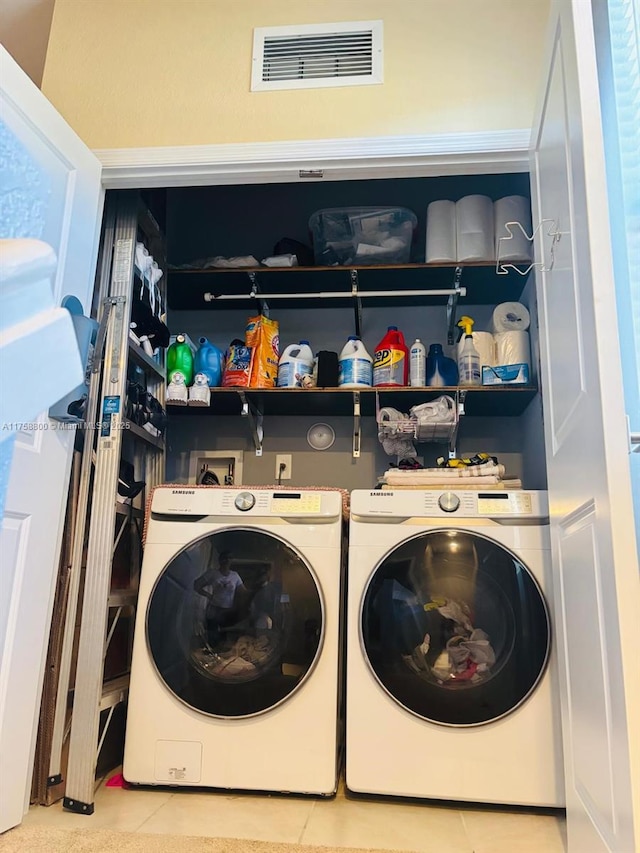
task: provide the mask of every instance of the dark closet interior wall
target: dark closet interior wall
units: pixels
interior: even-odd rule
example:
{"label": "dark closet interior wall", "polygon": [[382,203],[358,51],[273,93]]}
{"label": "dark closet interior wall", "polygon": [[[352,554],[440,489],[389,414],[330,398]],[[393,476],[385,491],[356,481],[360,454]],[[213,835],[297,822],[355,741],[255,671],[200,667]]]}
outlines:
{"label": "dark closet interior wall", "polygon": [[368,206],[397,206],[409,208],[416,214],[418,221],[412,248],[412,261],[423,262],[425,257],[426,213],[430,201],[446,198],[455,201],[469,194],[483,194],[495,199],[514,194],[530,197],[529,176],[525,173],[515,174],[322,182],[179,188],[167,189],[167,234],[169,262],[175,264],[187,263],[200,258],[218,255],[227,256],[254,255],[259,261],[272,254],[276,243],[284,237],[292,238],[310,245],[308,222],[314,212],[325,208]]}
{"label": "dark closet interior wall", "polygon": [[[285,236],[310,244],[308,219],[317,210],[330,207],[384,205],[408,207],[419,217],[412,250],[412,261],[424,262],[427,205],[440,197],[455,200],[473,193],[487,194],[494,199],[513,194],[529,196],[529,176],[525,174],[431,178],[179,188],[167,190],[166,226],[169,263],[180,264],[215,255],[229,256],[252,254],[259,260],[273,253],[275,243]],[[168,432],[167,480],[187,483],[191,451],[243,450],[244,454],[244,484],[274,483],[276,453],[294,453],[291,486],[334,485],[350,489],[371,487],[390,462],[378,441],[374,418],[362,418],[362,456],[357,460],[352,458],[352,417],[265,417],[263,457],[256,457],[246,419],[231,417],[172,415]],[[524,477],[527,488],[546,488],[541,441],[541,416],[538,407],[520,418],[483,417],[462,419],[459,431],[458,451],[463,454],[485,451],[498,455],[512,477]],[[354,334],[353,310],[346,300],[344,308],[312,309],[302,302],[299,309],[281,308],[273,302],[270,315],[280,323],[280,348],[306,337],[314,349],[341,349],[349,334]],[[362,338],[371,354],[389,324],[397,324],[409,343],[419,336],[427,346],[436,341],[446,345],[446,310],[443,305],[412,307],[405,305],[376,307],[373,301],[363,312]],[[248,301],[246,310],[223,310],[220,303],[195,311],[169,311],[171,333],[187,332],[195,342],[202,335],[224,350],[232,338],[243,337],[247,318],[258,312],[258,305]],[[306,442],[307,429],[316,422],[328,422],[336,431],[336,442],[328,452],[313,451]],[[468,305],[463,310],[475,318],[478,330],[488,328],[493,305]],[[416,447],[426,466],[447,450],[445,445],[425,444]],[[402,287],[402,279],[390,273],[389,288]],[[533,297],[530,288],[523,300],[527,302]]]}

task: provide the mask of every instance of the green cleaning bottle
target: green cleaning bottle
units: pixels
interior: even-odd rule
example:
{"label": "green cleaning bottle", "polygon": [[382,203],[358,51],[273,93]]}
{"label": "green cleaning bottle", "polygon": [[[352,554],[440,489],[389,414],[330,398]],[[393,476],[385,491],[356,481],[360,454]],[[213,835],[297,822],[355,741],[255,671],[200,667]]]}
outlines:
{"label": "green cleaning bottle", "polygon": [[479,354],[473,343],[472,331],[474,323],[473,319],[467,316],[462,316],[457,325],[464,329],[465,335],[464,344],[458,355],[459,384],[466,386],[477,386],[482,384],[480,357]]}
{"label": "green cleaning bottle", "polygon": [[183,334],[177,334],[175,341],[168,347],[166,364],[167,372],[167,384],[171,383],[174,372],[181,372],[187,386],[192,385],[194,374],[194,356],[192,351]]}

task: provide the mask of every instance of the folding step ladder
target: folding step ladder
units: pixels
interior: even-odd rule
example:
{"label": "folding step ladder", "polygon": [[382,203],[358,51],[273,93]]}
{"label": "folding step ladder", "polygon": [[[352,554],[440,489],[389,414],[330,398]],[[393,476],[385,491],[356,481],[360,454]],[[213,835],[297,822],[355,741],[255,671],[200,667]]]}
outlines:
{"label": "folding step ladder", "polygon": [[[134,287],[137,229],[158,228],[142,205],[137,191],[114,194],[107,204],[98,278],[99,328],[86,407],[83,450],[78,501],[78,515],[74,535],[70,576],[48,781],[49,786],[62,782],[62,747],[68,732],[67,709],[84,546],[88,534],[71,725],[64,808],[83,814],[92,814],[97,760],[116,706],[127,699],[128,675],[103,683],[105,655],[122,609],[136,605],[137,590],[111,590],[112,559],[128,520],[125,515],[113,543],[117,512],[117,493],[124,432],[146,449],[136,453],[136,468],[142,468],[147,490],[163,480],[164,470],[163,442],[126,419],[127,367],[130,353],[145,370],[154,386],[153,392],[164,404],[164,368],[130,342],[129,330]],[[100,714],[107,709],[108,715],[100,733]]]}

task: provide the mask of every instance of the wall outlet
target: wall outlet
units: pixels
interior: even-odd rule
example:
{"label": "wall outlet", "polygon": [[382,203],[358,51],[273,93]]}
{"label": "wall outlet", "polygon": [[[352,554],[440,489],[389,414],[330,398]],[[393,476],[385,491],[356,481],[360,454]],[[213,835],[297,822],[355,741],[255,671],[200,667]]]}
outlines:
{"label": "wall outlet", "polygon": [[[276,481],[281,480],[290,480],[292,475],[292,454],[277,454],[276,457],[275,471]],[[281,470],[281,465],[285,466]]]}

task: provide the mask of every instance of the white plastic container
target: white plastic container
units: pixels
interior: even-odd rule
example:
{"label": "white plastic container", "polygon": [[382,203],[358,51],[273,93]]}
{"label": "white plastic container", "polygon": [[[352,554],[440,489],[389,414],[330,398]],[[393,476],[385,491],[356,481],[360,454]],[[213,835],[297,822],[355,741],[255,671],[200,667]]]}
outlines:
{"label": "white plastic container", "polygon": [[314,361],[314,356],[308,341],[302,340],[297,344],[292,344],[286,347],[281,356],[278,364],[277,387],[286,388],[303,388],[302,381],[305,376],[313,375]]}
{"label": "white plastic container", "polygon": [[355,336],[350,336],[340,354],[338,367],[339,373],[339,386],[351,388],[371,387],[373,382],[373,359],[366,349],[362,341]]}
{"label": "white plastic container", "polygon": [[426,387],[426,348],[420,339],[416,339],[410,349],[410,360],[409,375],[411,387]]}

